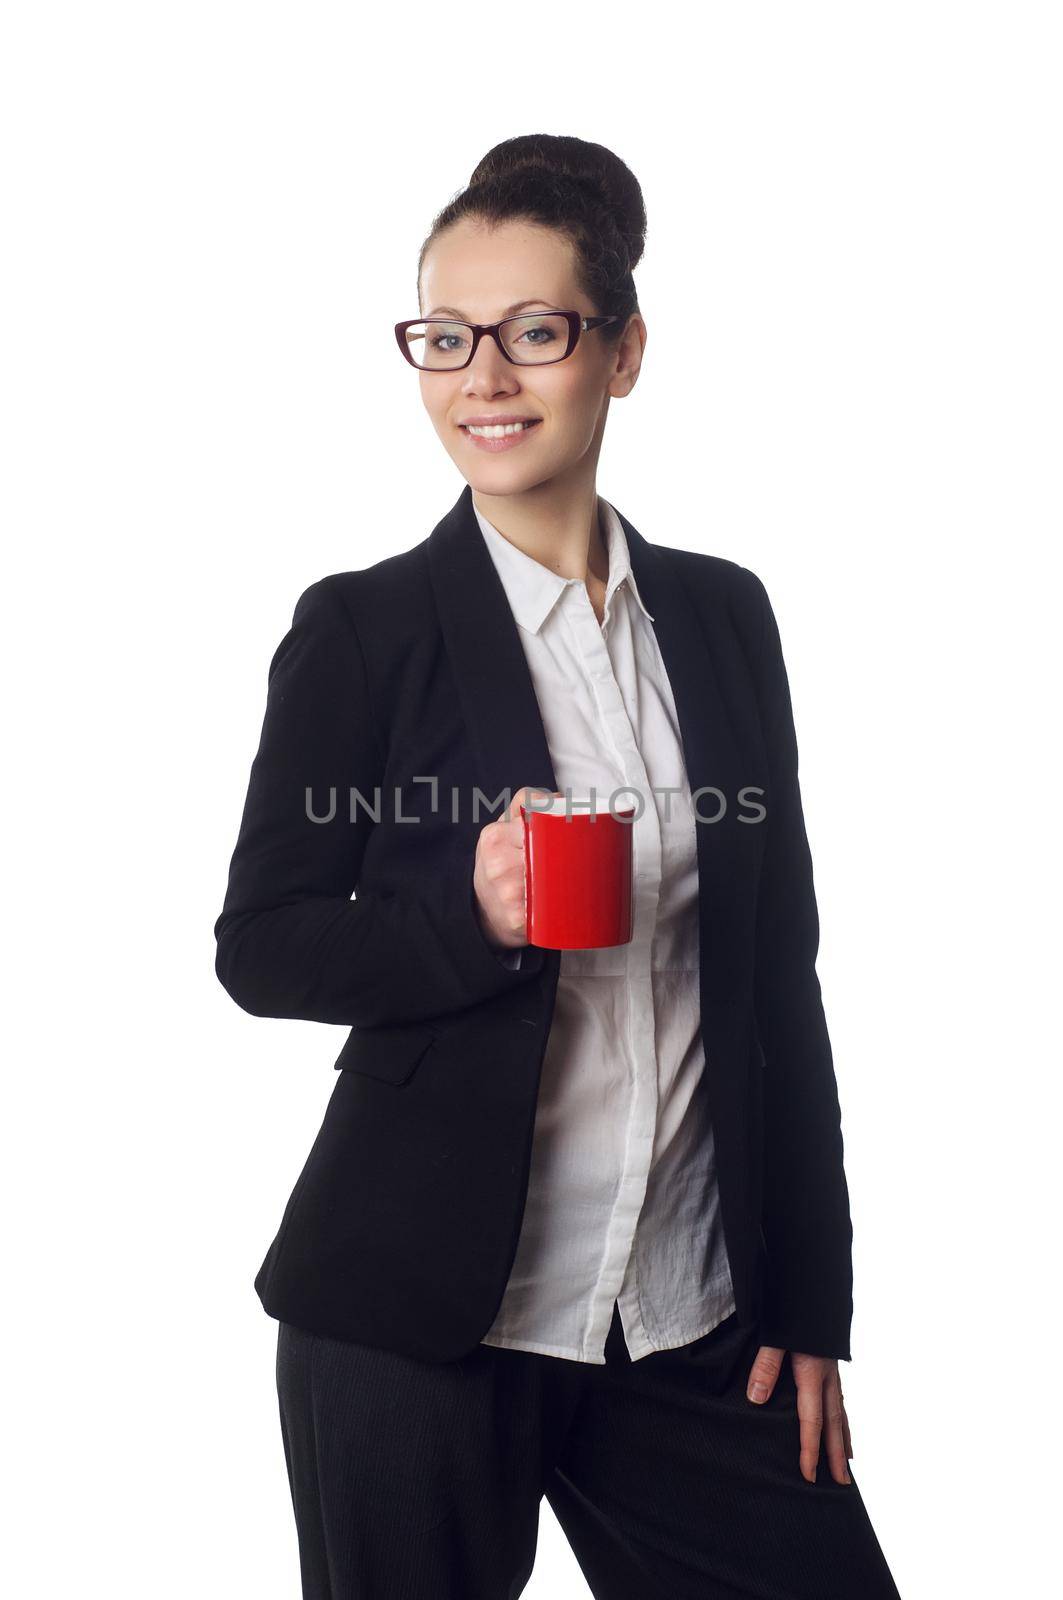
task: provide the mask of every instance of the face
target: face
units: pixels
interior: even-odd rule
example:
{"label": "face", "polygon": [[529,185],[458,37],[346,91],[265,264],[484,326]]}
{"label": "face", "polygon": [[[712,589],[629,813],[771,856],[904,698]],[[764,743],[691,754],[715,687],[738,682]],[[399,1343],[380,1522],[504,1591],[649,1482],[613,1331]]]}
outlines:
{"label": "face", "polygon": [[[515,365],[506,359],[492,338],[482,337],[471,365],[453,372],[418,372],[422,399],[441,441],[470,487],[485,495],[515,494],[589,470],[593,482],[610,397],[626,395],[635,384],[646,330],[637,314],[631,318],[620,344],[606,343],[599,331],[582,332],[574,352],[565,360],[537,367]],[[445,315],[480,324],[500,321],[518,301],[521,311],[560,309],[595,316],[599,311],[576,286],[575,253],[569,241],[553,230],[520,221],[491,228],[467,218],[436,238],[426,254],[421,280],[420,314]],[[485,449],[462,426],[470,417],[507,418],[534,419],[534,425],[500,448],[493,442]]]}

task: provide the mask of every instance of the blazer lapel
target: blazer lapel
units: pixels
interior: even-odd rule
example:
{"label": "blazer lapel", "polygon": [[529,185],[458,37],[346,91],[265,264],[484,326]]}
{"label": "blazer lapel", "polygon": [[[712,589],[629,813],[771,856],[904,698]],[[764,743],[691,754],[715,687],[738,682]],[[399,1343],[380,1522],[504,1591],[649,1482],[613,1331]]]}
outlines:
{"label": "blazer lapel", "polygon": [[[729,811],[736,802],[732,786],[740,763],[735,733],[713,653],[691,596],[672,560],[669,549],[649,543],[622,513],[617,512],[628,542],[632,568],[641,595],[653,617],[653,624],[675,700],[690,790],[711,787],[724,791]],[[702,815],[715,815],[718,805],[715,795],[705,795],[698,803]],[[698,829],[702,834],[716,825],[706,824]]]}
{"label": "blazer lapel", "polygon": [[[428,541],[429,568],[441,624],[473,750],[479,785],[491,805],[506,787],[514,792],[523,785],[536,785],[553,792],[558,788],[535,690],[505,589],[487,550],[473,508],[471,488],[467,485],[452,509],[435,528]],[[480,812],[490,821],[501,815],[501,808],[488,814],[483,805]]]}

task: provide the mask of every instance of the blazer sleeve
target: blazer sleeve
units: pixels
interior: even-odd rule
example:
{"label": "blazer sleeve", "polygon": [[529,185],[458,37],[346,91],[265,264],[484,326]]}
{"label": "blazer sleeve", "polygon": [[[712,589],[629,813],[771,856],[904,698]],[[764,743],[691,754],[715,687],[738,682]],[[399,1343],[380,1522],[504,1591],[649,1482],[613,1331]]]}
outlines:
{"label": "blazer sleeve", "polygon": [[765,1070],[764,1208],[762,1222],[768,1261],[761,1341],[785,1349],[849,1360],[852,1310],[852,1233],[836,1078],[816,966],[819,941],[819,920],[798,776],[798,752],[790,693],[777,623],[762,581],[752,574],[759,595],[762,626],[758,691],[768,760],[767,833],[757,902],[754,1007]]}
{"label": "blazer sleeve", "polygon": [[[349,821],[348,796],[353,786],[371,803],[384,775],[383,753],[370,708],[365,662],[352,614],[330,577],[308,587],[296,604],[291,627],[276,650],[269,668],[266,707],[221,912],[215,923],[217,977],[236,1003],[253,1015],[370,1027],[423,1021],[473,1005],[527,981],[542,968],[543,951],[525,946],[518,966],[488,943],[480,923],[473,888],[475,840],[467,847],[455,833],[455,850],[435,875],[410,892],[355,891],[373,818],[359,805],[355,822]],[[316,822],[307,816],[307,787],[321,808],[334,785],[339,812],[332,822]]]}

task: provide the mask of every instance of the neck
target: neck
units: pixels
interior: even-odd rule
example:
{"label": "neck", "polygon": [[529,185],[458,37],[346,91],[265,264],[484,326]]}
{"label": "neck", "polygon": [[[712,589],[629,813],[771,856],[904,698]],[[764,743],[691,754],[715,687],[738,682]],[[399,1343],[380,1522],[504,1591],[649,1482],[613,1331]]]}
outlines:
{"label": "neck", "polygon": [[473,490],[473,502],[484,516],[510,543],[563,578],[595,579],[604,584],[608,575],[608,557],[601,525],[597,492],[593,479],[578,487],[560,485],[554,480],[514,495],[489,495]]}

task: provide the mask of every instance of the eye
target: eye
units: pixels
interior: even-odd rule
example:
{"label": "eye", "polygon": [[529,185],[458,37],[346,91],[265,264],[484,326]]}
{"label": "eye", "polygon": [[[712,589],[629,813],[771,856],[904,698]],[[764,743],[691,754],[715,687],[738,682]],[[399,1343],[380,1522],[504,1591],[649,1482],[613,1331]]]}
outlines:
{"label": "eye", "polygon": [[[428,346],[438,351],[451,352],[465,342],[459,334],[452,333],[429,335]],[[454,341],[449,343],[446,341]]]}
{"label": "eye", "polygon": [[[518,342],[528,342],[536,346],[542,346],[555,341],[556,336],[552,328],[545,326],[538,326],[527,330],[518,336]],[[543,338],[533,338],[532,335],[543,335]]]}

